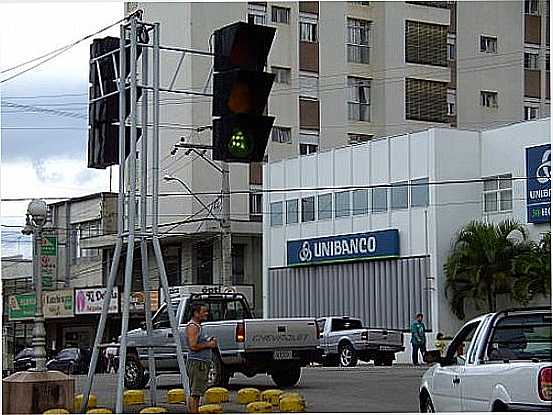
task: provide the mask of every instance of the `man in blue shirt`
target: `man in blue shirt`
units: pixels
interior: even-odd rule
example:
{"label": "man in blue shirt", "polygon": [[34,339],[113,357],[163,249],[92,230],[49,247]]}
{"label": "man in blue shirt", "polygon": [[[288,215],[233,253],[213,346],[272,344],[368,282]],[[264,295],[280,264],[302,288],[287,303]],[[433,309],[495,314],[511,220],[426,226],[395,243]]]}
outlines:
{"label": "man in blue shirt", "polygon": [[412,356],[412,360],[414,365],[418,365],[418,355],[420,351],[423,358],[426,351],[426,344],[425,327],[423,322],[423,314],[419,312],[416,316],[416,320],[411,324],[410,328],[411,334]]}

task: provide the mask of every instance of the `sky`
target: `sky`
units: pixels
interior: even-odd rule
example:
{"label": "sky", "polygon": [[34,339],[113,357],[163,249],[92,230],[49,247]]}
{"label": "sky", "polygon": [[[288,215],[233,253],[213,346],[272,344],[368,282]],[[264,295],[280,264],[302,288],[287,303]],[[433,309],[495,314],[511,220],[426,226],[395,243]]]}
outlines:
{"label": "sky", "polygon": [[[109,170],[88,169],[86,164],[88,67],[90,39],[80,44],[41,66],[6,82],[0,83],[1,110],[0,123],[0,193],[2,198],[53,197],[69,197],[109,190]],[[113,23],[123,17],[123,2],[69,3],[51,3],[0,3],[2,22],[0,29],[0,70],[2,71],[66,45]],[[22,254],[28,257],[31,253],[31,246],[28,239],[20,234],[20,229],[2,226],[2,256]],[[2,201],[0,207],[0,220],[2,225],[24,225],[27,201],[19,202]],[[72,117],[33,112],[26,108],[13,108],[14,104],[59,110],[76,115]],[[119,30],[117,26],[97,36],[118,36]],[[0,74],[0,81],[16,73],[30,66]]]}

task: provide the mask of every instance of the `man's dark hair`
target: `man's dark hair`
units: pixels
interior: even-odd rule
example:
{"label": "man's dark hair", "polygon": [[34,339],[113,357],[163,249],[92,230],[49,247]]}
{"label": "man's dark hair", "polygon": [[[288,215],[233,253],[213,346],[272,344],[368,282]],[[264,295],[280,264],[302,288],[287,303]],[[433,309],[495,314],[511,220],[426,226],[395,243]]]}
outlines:
{"label": "man's dark hair", "polygon": [[191,303],[191,312],[193,316],[195,312],[200,312],[202,307],[207,307],[205,303],[197,301]]}
{"label": "man's dark hair", "polygon": [[421,317],[423,317],[423,314],[421,313],[417,313],[416,316],[416,318]]}

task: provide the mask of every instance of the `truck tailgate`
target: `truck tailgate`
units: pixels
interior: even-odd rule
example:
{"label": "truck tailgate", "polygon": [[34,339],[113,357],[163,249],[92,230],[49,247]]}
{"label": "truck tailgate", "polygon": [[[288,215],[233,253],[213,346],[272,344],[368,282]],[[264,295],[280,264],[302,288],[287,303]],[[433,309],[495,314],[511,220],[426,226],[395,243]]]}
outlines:
{"label": "truck tailgate", "polygon": [[368,329],[368,342],[374,344],[386,346],[403,346],[403,333],[397,330],[377,329]]}
{"label": "truck tailgate", "polygon": [[246,351],[261,350],[290,349],[315,349],[319,344],[317,333],[316,323],[314,319],[259,319],[245,320],[245,338],[244,347]]}

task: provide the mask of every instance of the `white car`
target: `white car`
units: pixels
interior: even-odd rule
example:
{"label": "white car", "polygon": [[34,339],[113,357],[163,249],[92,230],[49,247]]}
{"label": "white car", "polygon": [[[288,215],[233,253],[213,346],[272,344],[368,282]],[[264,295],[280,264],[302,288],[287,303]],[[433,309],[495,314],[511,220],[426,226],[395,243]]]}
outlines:
{"label": "white car", "polygon": [[457,333],[447,350],[445,357],[433,357],[438,362],[423,375],[419,396],[420,412],[454,412],[469,411],[473,412],[496,411],[544,411],[551,412],[551,353],[552,349],[551,324],[551,308],[534,308],[510,310],[481,316],[470,321]]}

